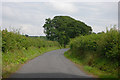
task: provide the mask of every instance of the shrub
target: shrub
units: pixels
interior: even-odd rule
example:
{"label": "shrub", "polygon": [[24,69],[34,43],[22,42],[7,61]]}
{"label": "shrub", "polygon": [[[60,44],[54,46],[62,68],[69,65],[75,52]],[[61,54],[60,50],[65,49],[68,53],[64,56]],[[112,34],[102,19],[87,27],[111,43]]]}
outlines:
{"label": "shrub", "polygon": [[94,34],[83,36],[76,37],[75,39],[71,40],[70,44],[70,48],[73,50],[77,50],[78,52],[78,50],[83,52],[86,51],[96,51],[98,54],[99,55],[102,57],[108,58],[112,60],[115,59],[113,60],[118,60],[118,54],[119,56],[118,49],[119,45],[118,47],[118,42],[119,41],[118,38],[119,33],[118,32],[115,28],[111,28],[113,29],[110,29],[110,31],[108,31],[105,33],[98,34]]}
{"label": "shrub", "polygon": [[118,40],[119,42],[118,37],[119,33],[118,32],[115,28],[111,28],[113,29],[110,29],[110,31],[107,31],[105,35],[101,36],[101,39],[98,41],[99,45],[98,43],[98,48],[101,53],[101,55],[111,59],[111,60],[116,59],[118,59],[118,54],[119,56],[118,49]]}
{"label": "shrub", "polygon": [[42,38],[42,40],[40,37],[36,38],[32,37],[27,37],[24,35],[20,35],[19,33],[15,32],[8,32],[6,28],[5,30],[2,31],[2,51],[6,53],[11,50],[12,51],[14,51],[16,49],[26,49],[26,50],[30,47],[32,46],[38,48],[44,47],[48,47],[59,46],[58,42],[53,41],[49,41],[45,39]]}
{"label": "shrub", "polygon": [[[120,50],[120,39],[119,41],[120,35],[117,29],[113,28],[110,29],[110,30],[105,33],[93,34],[89,35],[81,36],[75,38],[70,41],[70,53],[68,52],[70,54],[66,54],[67,56],[68,57],[74,61],[76,61],[88,66],[95,68],[103,72],[107,72],[108,73],[107,75],[111,74],[112,76],[117,77],[118,77],[118,75],[120,75],[120,74],[119,74],[118,74],[118,70],[120,69],[119,65],[119,61],[118,63],[120,56],[120,54],[118,50]],[[105,75],[104,73],[103,75]]]}

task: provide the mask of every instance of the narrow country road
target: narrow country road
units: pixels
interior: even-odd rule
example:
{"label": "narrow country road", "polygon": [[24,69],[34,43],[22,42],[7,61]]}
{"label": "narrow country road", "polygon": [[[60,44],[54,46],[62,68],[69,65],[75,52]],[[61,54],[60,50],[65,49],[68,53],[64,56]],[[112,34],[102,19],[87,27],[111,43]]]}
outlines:
{"label": "narrow country road", "polygon": [[77,67],[76,67],[74,63],[71,62],[71,61],[64,57],[64,52],[68,50],[69,49],[59,49],[57,50],[51,51],[44,54],[30,61],[25,64],[15,73],[10,76],[10,78],[91,78],[91,76],[89,76],[83,72]]}

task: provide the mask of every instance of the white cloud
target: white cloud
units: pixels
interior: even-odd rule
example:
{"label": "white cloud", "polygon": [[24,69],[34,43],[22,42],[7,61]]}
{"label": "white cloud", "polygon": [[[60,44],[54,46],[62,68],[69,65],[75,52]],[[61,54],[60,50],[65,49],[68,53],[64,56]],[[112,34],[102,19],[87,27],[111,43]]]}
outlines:
{"label": "white cloud", "polygon": [[118,2],[120,0],[2,0],[2,2]]}
{"label": "white cloud", "polygon": [[58,11],[62,11],[68,13],[75,13],[79,10],[77,8],[73,3],[69,2],[50,2],[50,3],[53,7],[54,8]]}
{"label": "white cloud", "polygon": [[1,29],[2,21],[2,3],[0,3],[0,27]]}
{"label": "white cloud", "polygon": [[21,31],[23,34],[34,35],[34,36],[39,35],[44,36],[43,34],[43,30],[45,29],[39,27],[37,28],[36,29],[37,26],[32,25],[28,24],[24,24],[22,25],[21,26]]}
{"label": "white cloud", "polygon": [[24,33],[31,35],[46,35],[43,32],[43,28],[42,26],[44,25],[46,17],[47,18],[54,18],[52,17],[62,15],[65,16],[70,16],[76,19],[84,22],[93,27],[93,31],[97,32],[101,31],[105,31],[107,25],[108,27],[111,24],[117,24],[117,16],[118,18],[117,11],[117,3],[85,3],[77,2],[79,3],[71,2],[59,2],[53,1],[55,2],[51,2],[43,3],[45,2],[33,3],[3,3],[3,16],[2,14],[3,20],[3,28],[7,28],[12,25],[13,26],[17,28],[22,25],[22,27],[21,31]]}
{"label": "white cloud", "polygon": [[[33,9],[31,10],[31,8],[30,7],[33,7],[33,8],[37,6],[35,6],[33,7],[33,5],[31,6],[30,5],[25,6],[25,4],[27,4],[27,3],[24,4],[24,3],[20,4],[18,3],[16,4],[15,2],[14,4],[13,3],[8,3],[8,6],[7,3],[5,3],[3,4],[3,10],[2,13],[4,14],[2,15],[2,21],[3,21],[3,24],[2,24],[2,29],[8,28],[10,30],[10,28],[9,28],[10,26],[13,27],[13,28],[18,29],[21,28],[21,32],[25,34],[28,34],[28,35],[45,35],[43,31],[43,27],[42,27],[44,23],[44,20],[46,17],[49,17],[47,15],[43,13],[40,10],[35,10],[35,9]],[[10,5],[9,5],[10,4]],[[12,5],[13,4],[13,5]],[[22,26],[22,27],[21,27]]]}

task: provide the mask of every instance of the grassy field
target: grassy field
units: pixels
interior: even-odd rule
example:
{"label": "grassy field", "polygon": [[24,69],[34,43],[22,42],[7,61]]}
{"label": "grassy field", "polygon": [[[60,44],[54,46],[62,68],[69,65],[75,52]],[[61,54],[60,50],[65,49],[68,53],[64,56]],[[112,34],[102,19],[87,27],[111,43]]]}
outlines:
{"label": "grassy field", "polygon": [[72,61],[76,63],[77,64],[82,65],[84,66],[84,70],[88,72],[89,73],[91,73],[98,76],[100,78],[118,78],[119,63],[118,60],[120,58],[120,54],[118,50],[120,49],[120,45],[117,44],[120,43],[118,39],[119,35],[120,36],[118,31],[114,28],[110,29],[112,30],[105,32],[107,33],[95,34],[94,34],[83,36],[78,37],[72,40],[71,39],[70,46],[70,50],[64,54],[64,55]]}

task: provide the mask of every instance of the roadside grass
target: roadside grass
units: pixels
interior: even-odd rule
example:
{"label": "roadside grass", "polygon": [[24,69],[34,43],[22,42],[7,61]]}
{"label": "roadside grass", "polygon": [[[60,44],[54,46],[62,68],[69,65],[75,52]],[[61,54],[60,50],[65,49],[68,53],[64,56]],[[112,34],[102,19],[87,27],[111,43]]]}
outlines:
{"label": "roadside grass", "polygon": [[[81,54],[81,57],[78,57],[69,50],[70,51],[65,52],[64,55],[65,57],[69,59],[76,64],[80,66],[82,66],[83,71],[84,71],[88,74],[96,76],[94,77],[97,78],[101,78],[101,80],[105,80],[105,79],[109,78],[113,79],[112,78],[115,80],[117,80],[118,76],[118,73],[116,71],[112,72],[108,72],[108,71],[101,70],[101,68],[107,68],[107,66],[108,66],[110,70],[112,70],[112,66],[109,66],[111,65],[107,63],[110,63],[108,62],[103,59],[99,58],[99,61],[98,58],[96,58],[92,56],[91,57],[89,53],[88,53],[84,56],[88,56],[87,57],[83,57]],[[105,65],[103,67],[103,62],[107,64],[108,64],[109,65]],[[95,61],[92,61],[93,60]]]}
{"label": "roadside grass", "polygon": [[0,80],[1,80],[2,76],[2,52],[0,50]]}
{"label": "roadside grass", "polygon": [[27,50],[25,49],[20,50],[10,51],[9,52],[5,54],[6,53],[2,54],[3,61],[2,59],[2,77],[5,78],[9,77],[11,73],[12,74],[13,73],[21,67],[22,65],[23,64],[32,59],[43,54],[43,53],[58,49],[60,48],[58,47],[40,47],[42,48],[29,47]]}
{"label": "roadside grass", "polygon": [[2,79],[2,33],[0,29],[0,80]]}

